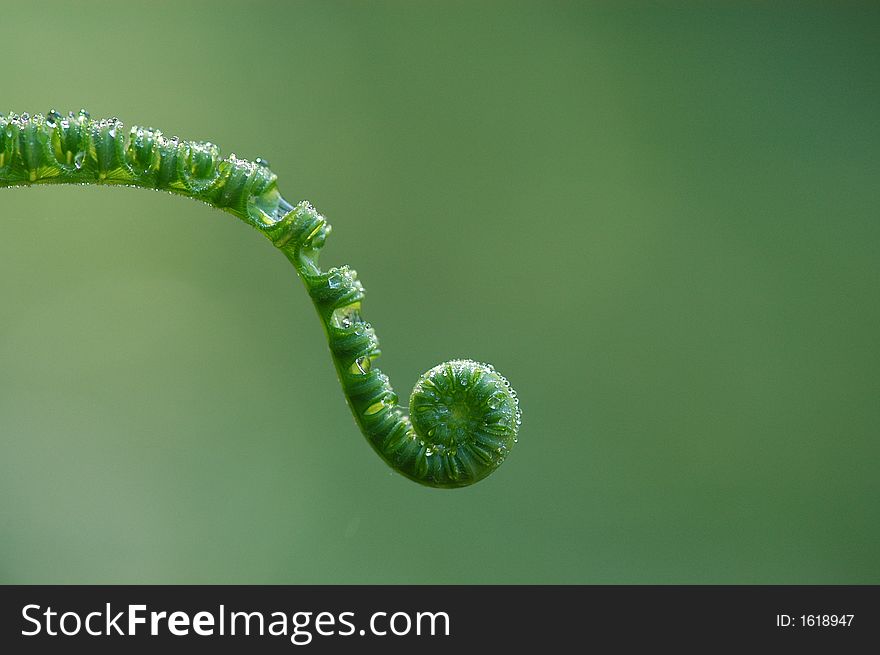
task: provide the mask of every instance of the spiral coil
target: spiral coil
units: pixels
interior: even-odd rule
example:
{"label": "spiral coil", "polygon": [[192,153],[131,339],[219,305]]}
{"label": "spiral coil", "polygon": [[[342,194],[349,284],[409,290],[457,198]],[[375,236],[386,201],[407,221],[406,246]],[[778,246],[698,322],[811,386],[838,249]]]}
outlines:
{"label": "spiral coil", "polygon": [[233,155],[224,158],[213,143],[184,141],[150,128],[134,126],[127,134],[118,118],[92,120],[85,110],[63,116],[54,110],[44,115],[0,115],[0,186],[25,186],[41,184],[106,184],[158,189],[200,200],[239,217],[265,235],[291,261],[305,285],[325,329],[331,353],[343,391],[355,419],[370,444],[388,464],[403,475],[424,485],[446,488],[467,486],[484,478],[501,464],[516,441],[522,417],[517,396],[509,384],[492,366],[461,358],[435,366],[419,378],[410,397],[409,416],[402,408],[387,376],[373,364],[381,353],[375,329],[361,315],[365,291],[354,270],[345,265],[322,271],[317,261],[332,227],[308,202],[290,205],[277,190],[277,177],[263,160],[252,162]]}

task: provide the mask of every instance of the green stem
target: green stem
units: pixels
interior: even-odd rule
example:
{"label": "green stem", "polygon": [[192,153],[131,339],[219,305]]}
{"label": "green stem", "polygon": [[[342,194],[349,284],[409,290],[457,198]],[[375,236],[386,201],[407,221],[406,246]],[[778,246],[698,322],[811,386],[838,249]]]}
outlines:
{"label": "green stem", "polygon": [[455,360],[441,364],[420,377],[410,398],[410,417],[400,405],[388,378],[373,363],[380,354],[376,332],[360,315],[364,291],[355,271],[346,266],[322,270],[317,260],[331,227],[307,201],[292,206],[278,193],[276,176],[263,161],[251,162],[232,155],[223,159],[214,144],[168,138],[156,130],[134,126],[127,135],[118,119],[92,120],[85,111],[63,117],[55,111],[45,115],[0,115],[0,186],[28,186],[42,184],[85,184],[120,185],[163,190],[197,199],[237,216],[265,235],[293,264],[312,299],[325,330],[334,364],[349,406],[360,429],[377,453],[393,468],[410,479],[434,487],[462,487],[482,479],[498,467],[516,441],[521,420],[517,397],[506,380],[489,365],[467,360]]}

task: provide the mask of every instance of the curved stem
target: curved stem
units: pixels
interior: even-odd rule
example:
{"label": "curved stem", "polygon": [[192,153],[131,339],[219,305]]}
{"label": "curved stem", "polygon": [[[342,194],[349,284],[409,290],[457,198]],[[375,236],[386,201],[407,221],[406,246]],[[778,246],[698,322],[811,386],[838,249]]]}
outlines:
{"label": "curved stem", "polygon": [[387,376],[372,364],[380,354],[376,332],[360,315],[364,291],[355,271],[345,265],[323,271],[318,265],[319,253],[331,229],[325,218],[305,201],[293,206],[277,191],[276,176],[263,161],[250,162],[232,155],[222,159],[219,149],[211,143],[182,141],[150,128],[132,127],[127,136],[117,118],[94,121],[84,111],[64,117],[53,111],[46,115],[0,117],[0,186],[24,186],[59,183],[121,185],[164,190],[200,200],[237,216],[265,235],[291,262],[306,286],[325,330],[336,370],[349,406],[360,429],[377,453],[393,468],[412,480],[434,487],[461,487],[482,479],[500,465],[516,440],[521,417],[516,395],[506,380],[489,365],[459,359],[439,365],[421,376],[410,399],[411,419],[400,405]]}

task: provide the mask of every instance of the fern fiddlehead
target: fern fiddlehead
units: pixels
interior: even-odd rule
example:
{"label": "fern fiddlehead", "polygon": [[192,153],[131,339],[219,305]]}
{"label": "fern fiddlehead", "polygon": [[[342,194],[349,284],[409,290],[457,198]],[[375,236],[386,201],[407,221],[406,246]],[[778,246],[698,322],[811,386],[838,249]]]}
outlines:
{"label": "fern fiddlehead", "polygon": [[162,190],[196,199],[235,215],[269,238],[294,266],[307,289],[325,329],[331,353],[347,402],[363,434],[379,455],[398,472],[415,481],[432,487],[462,487],[480,480],[498,467],[517,440],[521,417],[517,396],[507,381],[489,365],[467,360],[454,360],[434,367],[419,378],[410,399],[408,416],[401,406],[387,376],[372,364],[380,353],[376,331],[360,316],[364,290],[354,270],[345,265],[322,271],[317,260],[331,228],[326,219],[308,203],[289,204],[278,191],[276,176],[262,159],[253,162],[234,156],[222,157],[215,144],[168,138],[155,129],[134,126],[127,133],[118,119],[92,120],[86,111],[64,116],[52,110],[45,115],[0,115],[0,186],[25,186],[41,184],[89,184],[120,185]]}

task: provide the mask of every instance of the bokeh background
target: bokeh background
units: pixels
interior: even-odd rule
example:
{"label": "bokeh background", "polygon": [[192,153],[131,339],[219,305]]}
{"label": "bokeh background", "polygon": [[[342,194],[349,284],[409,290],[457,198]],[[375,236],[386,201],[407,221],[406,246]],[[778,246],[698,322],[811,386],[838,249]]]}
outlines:
{"label": "bokeh background", "polygon": [[3,109],[22,112],[80,109],[219,144],[227,152],[269,159],[289,200],[310,199],[335,225],[322,261],[356,266],[368,292],[365,314],[377,328],[385,353],[380,362],[405,398],[419,373],[446,359],[466,356],[494,363],[518,389],[525,413],[520,441],[501,470],[473,488],[445,492],[423,488],[395,475],[372,453],[346,409],[311,302],[286,260],[243,222],[186,199],[125,189],[49,188],[0,190],[0,581],[7,583],[880,583],[880,401],[880,126],[880,9],[877,4],[388,2],[177,2],[74,3],[46,1],[3,5]]}

